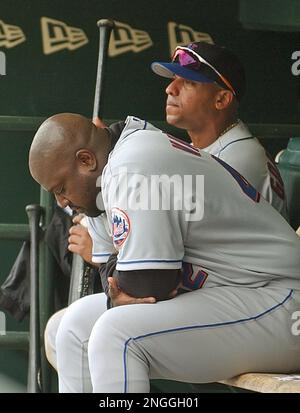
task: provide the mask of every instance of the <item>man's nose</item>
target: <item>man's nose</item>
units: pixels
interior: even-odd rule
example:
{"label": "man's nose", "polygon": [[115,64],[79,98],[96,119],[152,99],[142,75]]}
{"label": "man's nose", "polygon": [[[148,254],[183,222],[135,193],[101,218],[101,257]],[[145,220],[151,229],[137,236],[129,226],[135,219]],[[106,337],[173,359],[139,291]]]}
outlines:
{"label": "man's nose", "polygon": [[166,93],[167,95],[176,96],[179,94],[182,83],[182,79],[178,78],[180,77],[175,77],[167,87],[166,89]]}
{"label": "man's nose", "polygon": [[61,195],[59,195],[55,194],[55,197],[58,205],[62,208],[66,208],[69,204],[69,200],[65,198]]}

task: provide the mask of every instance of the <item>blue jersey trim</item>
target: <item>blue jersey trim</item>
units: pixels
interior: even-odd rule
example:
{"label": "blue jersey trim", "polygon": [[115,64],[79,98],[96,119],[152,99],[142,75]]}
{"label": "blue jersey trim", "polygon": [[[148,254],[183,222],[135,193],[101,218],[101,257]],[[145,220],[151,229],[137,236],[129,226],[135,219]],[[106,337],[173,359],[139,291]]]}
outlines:
{"label": "blue jersey trim", "polygon": [[118,261],[118,265],[123,265],[139,263],[148,263],[146,262],[153,263],[178,263],[176,262],[180,263],[183,261],[181,260],[134,260],[132,261],[128,261],[122,262]]}
{"label": "blue jersey trim", "polygon": [[257,315],[251,317],[235,320],[224,322],[215,323],[192,326],[181,327],[149,333],[139,336],[130,338],[125,342],[124,347],[123,355],[124,375],[124,393],[127,393],[128,386],[127,379],[127,368],[126,359],[128,344],[132,341],[137,341],[146,338],[160,335],[169,333],[173,333],[177,331],[193,330],[198,329],[218,327],[228,325],[238,324],[246,322],[255,320],[282,306],[291,296],[294,290],[290,290],[289,294],[285,297],[283,301],[279,303]]}
{"label": "blue jersey trim", "polygon": [[97,254],[92,254],[93,257],[110,256],[112,253],[106,253],[100,254],[102,253],[95,253]]}
{"label": "blue jersey trim", "polygon": [[237,142],[240,141],[252,139],[254,139],[254,137],[252,136],[250,137],[237,139],[237,140],[230,142],[224,147],[220,150],[219,155],[220,155],[222,151],[226,149],[226,148],[232,144]]}

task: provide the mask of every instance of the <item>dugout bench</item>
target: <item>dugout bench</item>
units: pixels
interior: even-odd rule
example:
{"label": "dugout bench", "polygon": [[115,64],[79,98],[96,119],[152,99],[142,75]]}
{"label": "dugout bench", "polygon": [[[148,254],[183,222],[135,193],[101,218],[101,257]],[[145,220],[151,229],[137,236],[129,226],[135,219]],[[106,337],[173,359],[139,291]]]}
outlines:
{"label": "dugout bench", "polygon": [[[33,246],[31,250],[31,307],[30,322],[28,331],[9,331],[4,335],[0,335],[0,348],[12,350],[24,350],[28,352],[28,392],[51,392],[53,388],[53,372],[46,360],[44,351],[43,334],[47,321],[53,312],[53,278],[51,274],[53,270],[53,259],[43,239],[44,232],[51,219],[53,211],[53,197],[41,189],[38,205],[26,207],[29,214],[34,213],[36,218],[34,226],[30,228],[28,224],[0,223],[0,240],[24,240],[30,238]],[[300,125],[285,125],[251,124],[249,126],[255,136],[263,136],[262,143],[273,156],[288,145],[287,149],[280,156],[279,165],[286,187],[287,192],[292,224],[295,230],[300,224],[300,138],[293,138],[289,140],[289,136],[300,136]],[[225,388],[234,392],[235,387],[251,391],[268,392],[300,392],[300,375],[292,375],[253,373],[248,373],[235,378],[218,383],[202,385],[175,382],[164,380],[152,382],[152,392],[183,392],[187,393],[204,392],[223,392]],[[22,135],[27,134],[32,138],[37,128],[44,119],[39,117],[32,118],[24,117],[8,117],[0,116],[0,141],[14,134]],[[155,125],[178,136],[178,132],[168,126],[163,122],[154,122]],[[23,156],[27,163],[28,153],[24,153]],[[108,125],[112,122],[108,120]],[[13,198],[10,202],[14,202]]]}

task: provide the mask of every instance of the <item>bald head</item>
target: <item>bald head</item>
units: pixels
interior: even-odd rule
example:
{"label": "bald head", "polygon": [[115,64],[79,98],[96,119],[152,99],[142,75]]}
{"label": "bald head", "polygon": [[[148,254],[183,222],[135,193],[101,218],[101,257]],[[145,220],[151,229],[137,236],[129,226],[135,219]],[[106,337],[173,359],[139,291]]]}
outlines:
{"label": "bald head", "polygon": [[93,125],[91,121],[83,116],[77,114],[65,113],[61,113],[53,116],[45,120],[39,128],[33,140],[30,152],[50,153],[50,152],[59,150],[59,148],[66,149],[71,145],[75,146],[78,142],[87,143],[91,140],[92,129]]}
{"label": "bald head", "polygon": [[[92,121],[81,115],[68,113],[61,113],[53,116],[44,121],[38,130],[33,139],[29,154],[29,167],[31,174],[35,180],[47,190],[59,194],[59,185],[66,186],[66,181],[70,182],[71,178],[75,180],[73,188],[77,185],[79,190],[83,192],[87,190],[87,182],[89,188],[96,187],[96,181],[107,161],[108,154],[110,149],[110,138],[106,129],[96,128]],[[72,190],[69,199],[73,196],[74,190]]]}
{"label": "bald head", "polygon": [[57,167],[62,162],[70,162],[70,168],[72,163],[75,159],[75,155],[78,150],[84,148],[89,150],[99,155],[106,150],[107,142],[107,131],[103,129],[97,129],[92,121],[81,115],[68,113],[61,113],[53,116],[44,121],[34,137],[29,154],[29,165],[31,173],[35,179],[38,177],[40,168],[45,169],[51,167],[54,160]]}

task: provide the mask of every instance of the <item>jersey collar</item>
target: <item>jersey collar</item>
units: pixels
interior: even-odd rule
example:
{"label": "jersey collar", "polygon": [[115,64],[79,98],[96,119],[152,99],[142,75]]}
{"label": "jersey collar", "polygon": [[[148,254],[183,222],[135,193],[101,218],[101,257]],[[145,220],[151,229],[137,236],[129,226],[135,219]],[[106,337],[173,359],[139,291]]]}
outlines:
{"label": "jersey collar", "polygon": [[206,148],[203,148],[204,151],[209,153],[213,155],[218,155],[222,149],[223,149],[229,144],[239,140],[252,137],[252,135],[249,130],[247,126],[240,120],[239,120],[237,125],[231,129]]}

